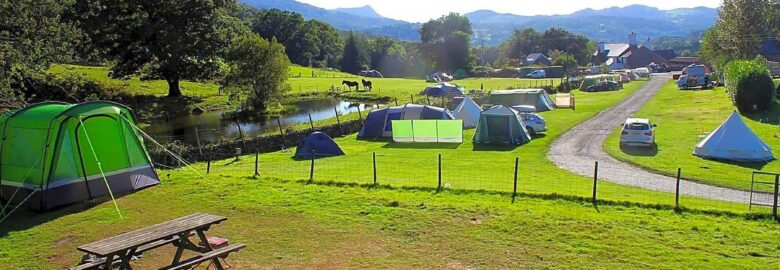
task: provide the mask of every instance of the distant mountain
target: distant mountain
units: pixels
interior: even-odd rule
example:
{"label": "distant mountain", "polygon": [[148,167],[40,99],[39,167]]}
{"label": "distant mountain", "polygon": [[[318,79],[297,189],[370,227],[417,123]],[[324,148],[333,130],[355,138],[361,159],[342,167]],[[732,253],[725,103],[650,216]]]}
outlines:
{"label": "distant mountain", "polygon": [[[529,27],[542,31],[552,27],[560,27],[577,34],[582,34],[591,39],[610,42],[625,42],[629,33],[636,32],[639,42],[646,42],[648,38],[652,40],[662,37],[685,37],[694,32],[706,29],[713,25],[717,17],[717,9],[703,7],[666,10],[640,5],[633,5],[624,7],[615,7],[597,10],[585,9],[567,15],[533,16],[524,16],[487,10],[481,10],[464,14],[471,21],[474,31],[473,44],[497,45],[509,38],[515,29]],[[413,41],[419,40],[419,31],[421,24],[391,19],[382,16],[369,6],[328,10],[292,0],[238,0],[253,7],[263,9],[274,8],[301,13],[306,19],[314,19],[326,22],[341,30],[349,31],[354,30],[377,36],[388,36],[402,40]]]}
{"label": "distant mountain", "polygon": [[383,18],[383,16],[379,15],[371,6],[367,5],[366,6],[351,8],[340,8],[332,9],[332,11],[341,12],[353,15],[365,17],[370,18]]}
{"label": "distant mountain", "polygon": [[386,18],[379,15],[370,7],[365,7],[353,9],[329,10],[291,0],[240,0],[238,1],[259,9],[277,9],[299,13],[305,18],[319,20],[330,24],[336,28],[342,30],[354,30],[358,31],[371,28],[375,28],[398,24],[408,24],[407,22]]}

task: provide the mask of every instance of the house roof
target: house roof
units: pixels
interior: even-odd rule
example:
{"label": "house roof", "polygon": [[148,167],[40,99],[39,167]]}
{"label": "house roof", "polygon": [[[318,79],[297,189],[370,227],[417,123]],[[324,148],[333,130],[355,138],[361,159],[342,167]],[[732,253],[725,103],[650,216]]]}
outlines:
{"label": "house roof", "polygon": [[[627,51],[630,47],[630,45],[625,43],[607,43],[609,44],[604,44],[604,47],[607,52],[606,58],[607,57],[618,57],[620,56]],[[599,51],[598,50],[593,54],[598,56],[599,52]]]}
{"label": "house roof", "polygon": [[546,58],[547,58],[544,54],[540,53],[532,53],[527,55],[526,60],[531,61],[533,61],[541,57]]}
{"label": "house roof", "polygon": [[670,63],[674,63],[691,64],[699,63],[701,62],[699,58],[700,57],[676,57],[669,60]]}

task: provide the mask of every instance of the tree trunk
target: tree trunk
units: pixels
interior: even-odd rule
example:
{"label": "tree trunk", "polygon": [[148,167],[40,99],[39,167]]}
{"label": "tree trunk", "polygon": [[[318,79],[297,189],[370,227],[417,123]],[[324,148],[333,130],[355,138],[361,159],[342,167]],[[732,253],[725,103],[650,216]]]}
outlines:
{"label": "tree trunk", "polygon": [[171,76],[166,79],[168,83],[169,89],[168,97],[178,97],[182,96],[182,93],[180,89],[179,81],[178,77],[174,76]]}

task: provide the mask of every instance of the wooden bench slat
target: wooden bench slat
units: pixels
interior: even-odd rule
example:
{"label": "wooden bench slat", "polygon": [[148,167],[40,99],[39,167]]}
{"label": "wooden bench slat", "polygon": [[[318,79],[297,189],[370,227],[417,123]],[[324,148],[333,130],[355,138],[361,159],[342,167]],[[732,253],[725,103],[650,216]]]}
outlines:
{"label": "wooden bench slat", "polygon": [[84,252],[100,256],[105,256],[126,250],[152,243],[160,239],[168,239],[173,237],[180,233],[187,231],[204,228],[221,222],[227,219],[225,217],[202,213],[197,213],[144,228],[122,234],[80,246],[77,249]]}
{"label": "wooden bench slat", "polygon": [[181,262],[180,264],[174,266],[170,266],[159,269],[162,270],[172,270],[191,269],[199,264],[212,259],[216,258],[225,257],[231,253],[238,251],[246,247],[246,244],[233,244],[228,246],[224,247],[202,254]]}
{"label": "wooden bench slat", "polygon": [[[141,254],[145,252],[167,244],[169,244],[179,240],[179,236],[175,236],[168,239],[164,239],[160,240],[141,246],[136,250],[136,254]],[[81,270],[96,269],[105,263],[105,258],[101,258],[95,261],[83,263],[74,267],[68,269],[70,270]],[[114,256],[114,260],[112,264],[115,266],[121,263],[119,256]],[[195,233],[191,231],[190,236],[196,235]]]}

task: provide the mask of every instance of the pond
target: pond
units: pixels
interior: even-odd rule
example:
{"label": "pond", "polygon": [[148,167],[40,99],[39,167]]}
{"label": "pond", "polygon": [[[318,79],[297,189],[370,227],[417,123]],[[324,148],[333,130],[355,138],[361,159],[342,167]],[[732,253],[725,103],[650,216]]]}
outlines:
{"label": "pond", "polygon": [[297,111],[279,116],[259,116],[252,119],[226,119],[221,116],[229,111],[219,111],[207,112],[197,115],[189,115],[170,119],[169,121],[144,128],[144,131],[161,143],[170,142],[176,140],[190,144],[196,144],[198,139],[195,135],[197,130],[201,143],[214,143],[221,139],[232,140],[239,138],[239,127],[245,138],[253,137],[266,132],[278,131],[277,117],[283,129],[290,126],[308,122],[310,114],[313,121],[323,120],[335,117],[335,110],[341,115],[355,112],[359,110],[364,113],[371,108],[375,108],[379,105],[348,101],[332,98],[314,99],[298,101],[292,104],[298,107]]}

